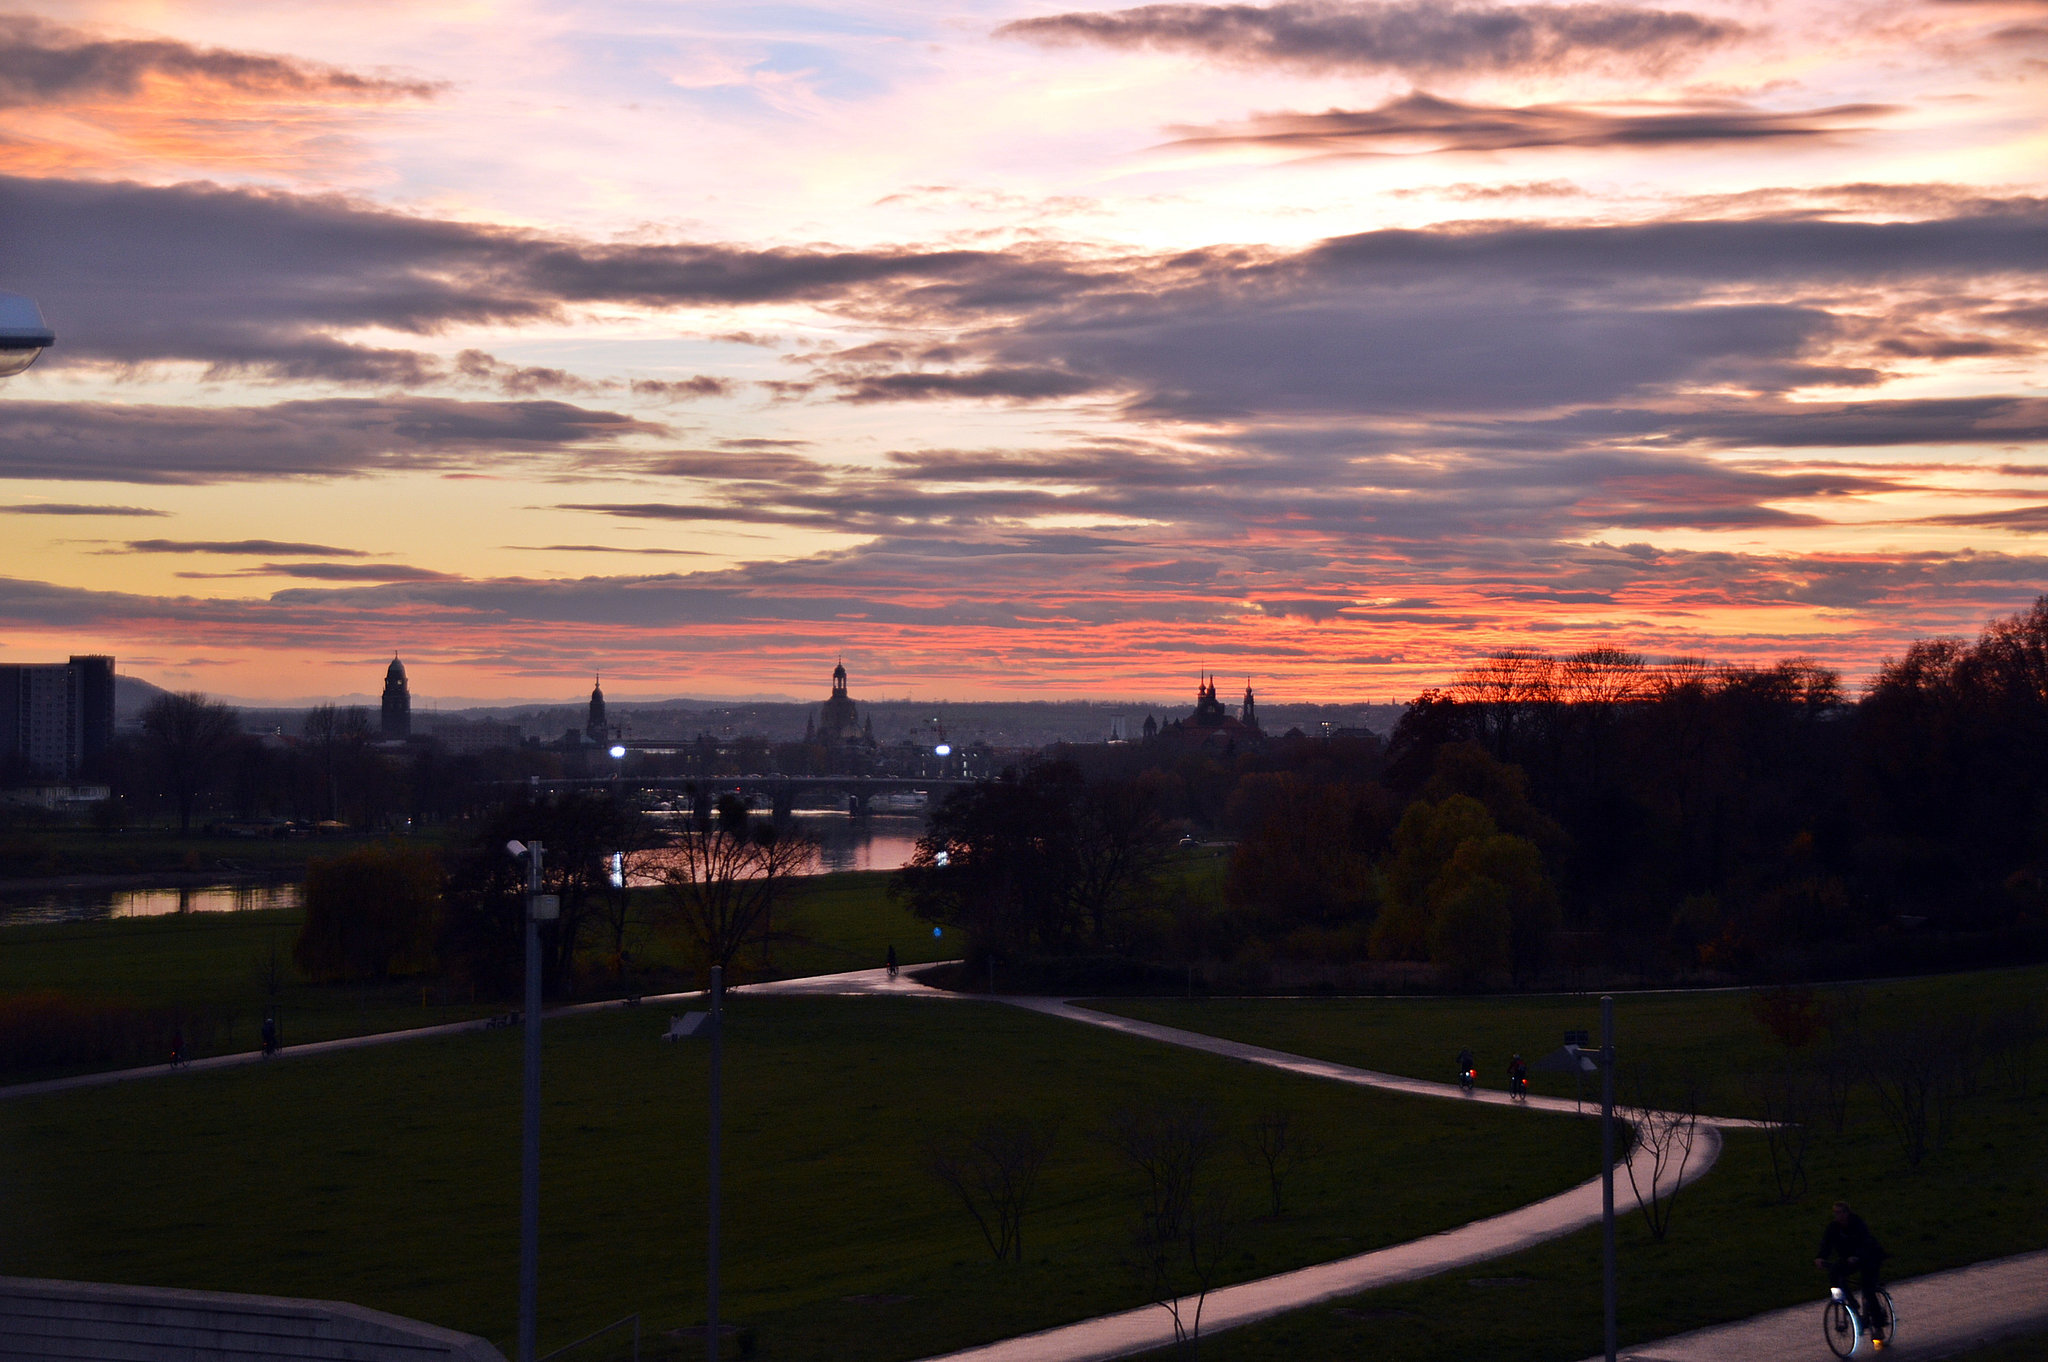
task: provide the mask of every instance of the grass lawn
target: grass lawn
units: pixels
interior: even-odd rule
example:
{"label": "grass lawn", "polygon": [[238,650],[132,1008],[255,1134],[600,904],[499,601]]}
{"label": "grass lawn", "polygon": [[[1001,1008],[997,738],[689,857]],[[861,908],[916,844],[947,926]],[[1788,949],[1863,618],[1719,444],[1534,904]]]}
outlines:
{"label": "grass lawn", "polygon": [[[1382,1071],[1441,1081],[1454,1081],[1457,1051],[1468,1044],[1476,1055],[1481,1086],[1503,1088],[1508,1058],[1519,1051],[1529,1063],[1561,1046],[1566,1030],[1583,1029],[1599,1042],[1598,995],[1504,995],[1424,998],[1257,998],[1097,1000],[1087,1004],[1098,1010]],[[1745,1103],[1739,1076],[1779,1048],[1752,1012],[1748,990],[1621,994],[1616,997],[1616,1046],[1621,1058],[1648,1053],[1665,1072],[1691,1072],[1701,1079],[1706,1110],[1739,1115]],[[2031,966],[1858,985],[1866,1014],[1876,1021],[1903,1006],[1930,1005],[1946,1011],[1978,1012],[2048,996],[2048,967]],[[1576,1091],[1570,1073],[1531,1073],[1531,1090],[1568,1098]],[[1824,1001],[1833,989],[1820,985],[1815,991]],[[1588,1096],[1598,1098],[1589,1076]]]}
{"label": "grass lawn", "polygon": [[[2048,1102],[2038,1093],[2030,1101],[1990,1103],[1969,1122],[1966,1141],[1915,1174],[1906,1174],[1886,1134],[1866,1126],[1814,1152],[1814,1190],[1799,1204],[1773,1205],[1764,1194],[1769,1172],[1760,1134],[1731,1132],[1719,1167],[1681,1195],[1668,1240],[1654,1244],[1636,1214],[1619,1220],[1620,1334],[1623,1347],[1808,1301],[1816,1316],[1814,1350],[1823,1357],[1818,1318],[1827,1283],[1811,1261],[1830,1203],[1837,1194],[1850,1198],[1893,1254],[1886,1271],[1901,1278],[2040,1247],[2048,1240],[2038,1213],[2048,1196],[2048,1156],[2039,1135]],[[1472,1269],[1311,1309],[1203,1341],[1201,1352],[1211,1362],[1278,1362],[1282,1359],[1367,1357],[1395,1362],[1461,1362],[1470,1358],[1509,1357],[1521,1362],[1576,1362],[1601,1351],[1600,1244],[1597,1228]],[[1625,1179],[1618,1188],[1619,1207],[1633,1208]],[[1902,1346],[1910,1346],[1911,1318],[1902,1330]]]}
{"label": "grass lawn", "polygon": [[[727,1048],[725,1318],[755,1326],[766,1359],[918,1357],[1139,1303],[1121,1267],[1134,1179],[1094,1135],[1117,1106],[1199,1096],[1231,1123],[1282,1107],[1320,1152],[1290,1178],[1287,1215],[1250,1219],[1232,1273],[1242,1279],[1411,1238],[1549,1195],[1589,1175],[1595,1160],[1591,1124],[1540,1113],[1409,1099],[1271,1072],[988,1004],[945,1000],[769,998],[737,996]],[[482,1334],[509,1348],[516,1261],[518,1034],[484,1033],[211,1073],[182,1074],[0,1106],[0,1271],[56,1277],[337,1298]],[[664,1015],[620,1008],[549,1026],[544,1147],[543,1351],[636,1310],[652,1335],[702,1318],[706,1046],[657,1042]],[[1025,1230],[1025,1263],[995,1265],[964,1211],[922,1170],[922,1143],[1003,1110],[1047,1114],[1061,1125]],[[1214,1165],[1255,1214],[1264,1210],[1258,1170],[1227,1145]]]}
{"label": "grass lawn", "polygon": [[19,828],[0,830],[0,874],[13,879],[81,875],[150,874],[221,870],[229,866],[295,877],[302,876],[308,858],[333,855],[378,839],[356,836],[281,839],[192,836],[180,837],[174,829],[138,827],[109,835],[78,827]]}
{"label": "grass lawn", "polygon": [[[1858,1207],[1893,1254],[1887,1271],[1902,1278],[2048,1245],[2040,1210],[2048,1201],[2048,1066],[2037,1042],[2032,1078],[2018,1091],[1986,1079],[1964,1104],[1947,1147],[1911,1171],[1867,1084],[1853,1091],[1843,1132],[1817,1120],[1805,1197],[1786,1205],[1775,1196],[1763,1135],[1732,1131],[1720,1166],[1681,1197],[1669,1241],[1653,1243],[1637,1214],[1621,1220],[1621,1334],[1627,1345],[1810,1300],[1817,1312],[1825,1284],[1810,1262],[1829,1204],[1839,1195]],[[1227,1362],[1358,1356],[1420,1362],[1502,1355],[1537,1362],[1574,1362],[1599,1351],[1599,1238],[1595,1230],[1471,1270],[1310,1310],[1203,1342],[1203,1356]],[[1597,1000],[1581,998],[1418,999],[1277,999],[1182,1002],[1127,1000],[1098,1004],[1106,1010],[1357,1064],[1432,1078],[1446,1077],[1458,1044],[1472,1043],[1492,1080],[1499,1057],[1517,1048],[1530,1059],[1556,1045],[1567,1027],[1597,1027]],[[1668,1067],[1691,1063],[1707,1079],[1707,1109],[1743,1114],[1741,1074],[1775,1049],[1740,993],[1623,996],[1617,1000],[1618,1049],[1651,1052]],[[1922,1004],[1966,1012],[2041,994],[2048,972],[2034,967],[1869,986],[1864,1005],[1875,1015]],[[1570,1095],[1570,1077],[1538,1074],[1535,1086]],[[1623,1209],[1634,1208],[1625,1180],[1617,1192]]]}
{"label": "grass lawn", "polygon": [[[290,953],[304,915],[296,909],[174,915],[0,927],[0,995],[45,989],[144,1008],[181,1008],[215,1018],[212,1027],[188,1027],[188,1042],[195,1055],[255,1048],[265,1004],[264,970],[274,950],[281,972],[278,1014],[288,1045],[502,1013],[510,1005],[433,976],[360,986],[313,984],[297,975]],[[787,977],[879,966],[892,943],[905,966],[947,958],[951,945],[886,895],[887,874],[870,872],[811,877],[796,888],[777,930],[789,934],[774,950],[772,976]],[[694,987],[649,927],[636,924],[628,944],[656,988]],[[23,1081],[69,1070],[5,1073],[6,1081]],[[587,952],[593,962],[599,957],[598,929],[592,927]],[[653,891],[637,891],[638,900],[653,912]]]}
{"label": "grass lawn", "polygon": [[[291,963],[291,950],[303,916],[298,910],[256,910],[0,927],[0,995],[45,990],[148,1009],[175,1008],[210,1020],[187,1026],[188,1045],[195,1056],[256,1048],[266,997],[263,975],[274,951],[280,973],[278,1015],[286,1044],[436,1024],[504,1011],[504,1004],[434,980],[401,980],[369,985],[321,985],[302,980]],[[49,1076],[62,1070],[6,1073],[9,1082]]]}

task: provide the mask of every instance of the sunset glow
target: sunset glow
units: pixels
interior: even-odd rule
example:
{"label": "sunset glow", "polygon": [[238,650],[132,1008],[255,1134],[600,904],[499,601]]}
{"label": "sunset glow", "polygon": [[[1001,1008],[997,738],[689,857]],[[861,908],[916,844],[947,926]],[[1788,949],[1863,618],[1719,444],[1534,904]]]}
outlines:
{"label": "sunset glow", "polygon": [[59,343],[0,393],[0,661],[107,652],[158,685],[275,700],[366,691],[397,651],[425,696],[566,697],[598,669],[617,696],[811,694],[840,654],[868,694],[1038,698],[1180,694],[1199,669],[1260,678],[1262,700],[1399,700],[1500,648],[1618,647],[1756,663],[1802,654],[1861,678],[1915,637],[1970,634],[2047,590],[2048,266],[2048,25],[2038,0],[1491,4],[1338,0],[1066,10],[1055,4],[296,3],[50,3],[0,20],[0,288],[36,297]]}

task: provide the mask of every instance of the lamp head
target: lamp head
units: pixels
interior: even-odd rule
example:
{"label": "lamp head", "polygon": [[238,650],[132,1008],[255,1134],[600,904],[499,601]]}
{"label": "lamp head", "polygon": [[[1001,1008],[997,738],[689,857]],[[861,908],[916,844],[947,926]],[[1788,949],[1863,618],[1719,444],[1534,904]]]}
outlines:
{"label": "lamp head", "polygon": [[529,850],[524,843],[515,839],[509,841],[505,844],[508,854],[515,858],[523,858]]}
{"label": "lamp head", "polygon": [[0,377],[12,376],[26,369],[56,340],[34,300],[21,295],[0,292]]}

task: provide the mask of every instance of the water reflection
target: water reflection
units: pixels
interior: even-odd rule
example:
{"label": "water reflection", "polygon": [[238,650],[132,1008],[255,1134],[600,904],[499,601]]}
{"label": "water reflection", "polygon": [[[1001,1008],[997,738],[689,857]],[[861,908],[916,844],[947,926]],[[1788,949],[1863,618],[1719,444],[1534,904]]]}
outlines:
{"label": "water reflection", "polygon": [[196,912],[223,912],[296,908],[302,899],[297,883],[239,883],[160,888],[116,889],[69,889],[49,891],[20,898],[0,898],[0,921],[10,925],[157,916]]}
{"label": "water reflection", "polygon": [[[178,914],[296,908],[301,903],[301,886],[296,883],[242,883],[163,888],[54,890],[18,897],[0,895],[0,924],[45,923]],[[800,811],[793,815],[796,826],[819,843],[811,873],[894,870],[908,862],[925,825],[920,815],[878,814],[857,818],[842,812]],[[635,876],[635,883],[653,883]]]}

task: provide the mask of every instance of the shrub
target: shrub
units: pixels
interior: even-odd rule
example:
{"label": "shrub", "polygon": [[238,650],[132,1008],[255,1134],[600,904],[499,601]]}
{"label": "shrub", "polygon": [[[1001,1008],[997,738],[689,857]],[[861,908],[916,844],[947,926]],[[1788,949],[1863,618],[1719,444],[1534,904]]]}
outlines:
{"label": "shrub", "polygon": [[443,881],[438,860],[430,850],[389,842],[309,861],[304,896],[306,919],[294,947],[294,960],[308,977],[322,982],[350,982],[418,972],[430,967]]}
{"label": "shrub", "polygon": [[212,1049],[221,1025],[212,1012],[189,1012],[172,1008],[142,1008],[118,1000],[96,999],[47,989],[0,996],[0,1071],[15,1073],[50,1068],[159,1063],[168,1061],[181,1031],[186,1055]]}

